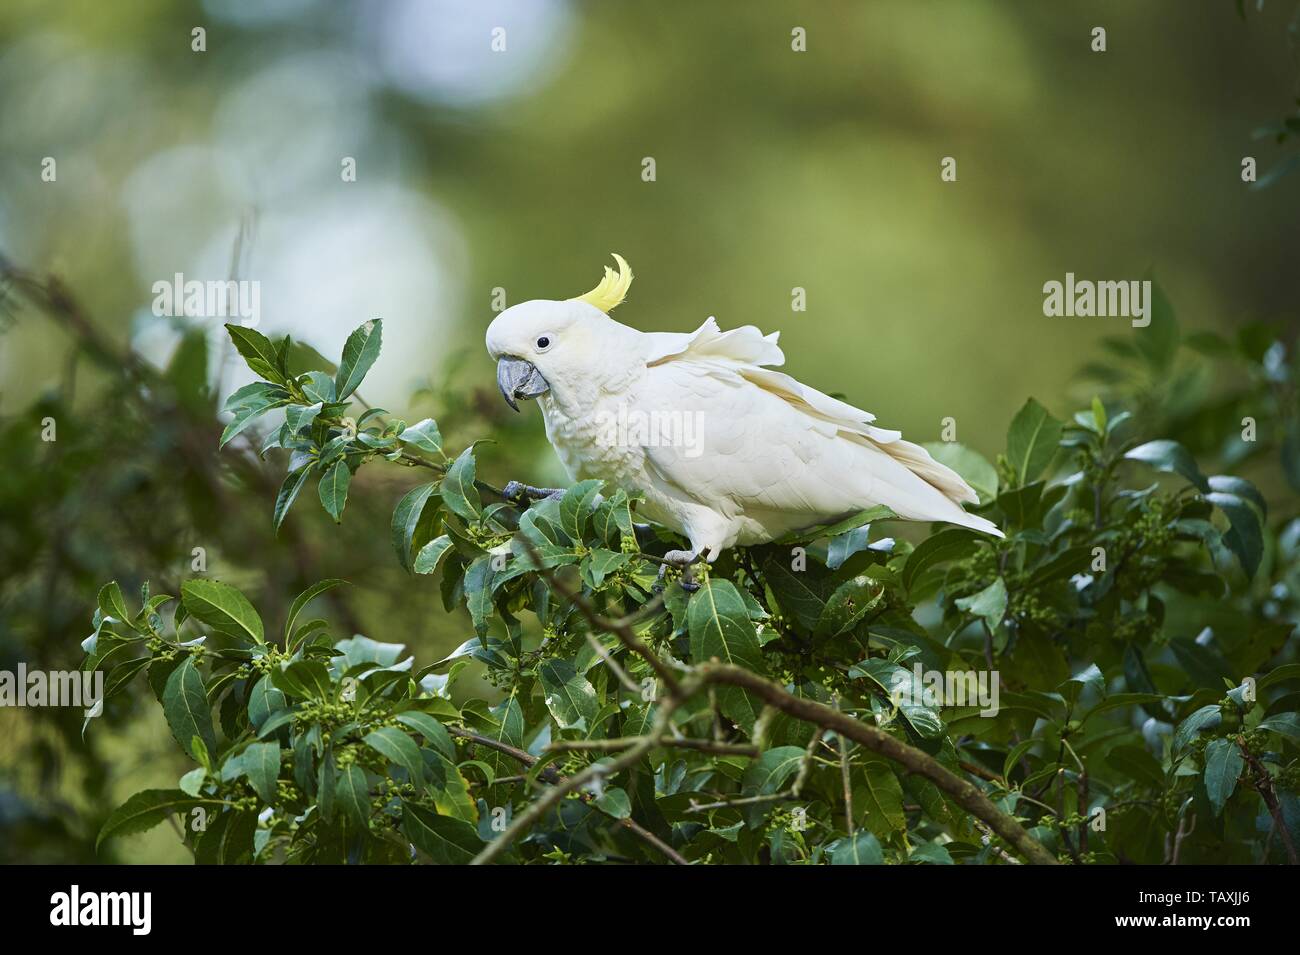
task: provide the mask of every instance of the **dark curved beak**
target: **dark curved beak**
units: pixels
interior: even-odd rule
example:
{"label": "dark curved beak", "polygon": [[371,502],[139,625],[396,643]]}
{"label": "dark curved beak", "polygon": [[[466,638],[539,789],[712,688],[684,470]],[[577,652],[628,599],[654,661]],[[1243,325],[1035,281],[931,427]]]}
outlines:
{"label": "dark curved beak", "polygon": [[538,397],[549,390],[549,384],[533,364],[523,359],[505,355],[498,361],[497,372],[498,385],[503,396],[512,409],[519,411],[516,399],[530,399]]}

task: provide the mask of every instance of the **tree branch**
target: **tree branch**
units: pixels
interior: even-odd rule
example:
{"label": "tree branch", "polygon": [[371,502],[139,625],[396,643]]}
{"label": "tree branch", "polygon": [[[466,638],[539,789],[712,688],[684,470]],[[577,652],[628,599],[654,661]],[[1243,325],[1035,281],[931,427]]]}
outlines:
{"label": "tree branch", "polygon": [[705,681],[741,687],[766,703],[792,716],[834,731],[901,765],[909,771],[928,779],[946,793],[961,807],[984,822],[1033,864],[1057,865],[1057,859],[1024,829],[1014,818],[998,809],[976,786],[954,774],[932,757],[883,731],[818,702],[793,696],[777,685],[741,667],[709,662],[698,667],[697,672]]}
{"label": "tree branch", "polygon": [[[570,794],[587,786],[596,780],[611,776],[636,764],[648,752],[658,744],[682,698],[671,697],[662,700],[652,731],[635,745],[608,763],[593,763],[575,775],[565,778],[547,790],[515,817],[505,831],[490,843],[471,861],[471,865],[489,864],[504,852],[514,840],[523,834]],[[660,851],[665,851],[677,864],[688,864],[686,860],[651,834],[641,829],[647,835],[651,835]]]}

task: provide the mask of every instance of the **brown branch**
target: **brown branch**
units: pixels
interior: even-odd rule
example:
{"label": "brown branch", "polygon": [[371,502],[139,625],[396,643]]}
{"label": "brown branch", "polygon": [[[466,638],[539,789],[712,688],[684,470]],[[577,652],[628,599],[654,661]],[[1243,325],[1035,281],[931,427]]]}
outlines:
{"label": "brown branch", "polygon": [[[836,733],[844,802],[844,810],[846,831],[850,839],[854,838],[855,830],[853,812],[853,801],[847,738],[841,733]],[[834,708],[836,712],[840,712],[838,693],[834,698]]]}
{"label": "brown branch", "polygon": [[[658,744],[660,738],[668,728],[675,711],[685,697],[672,697],[662,700],[652,731],[639,742],[608,763],[593,763],[572,776],[566,777],[548,789],[514,818],[508,827],[472,859],[470,865],[488,865],[504,852],[515,839],[522,835],[569,795],[597,781],[616,774],[637,764],[643,756]],[[645,830],[640,831],[653,837],[657,847],[678,864],[687,864],[687,860]],[[631,819],[619,820],[627,826]]]}
{"label": "brown branch", "polygon": [[[1178,865],[1182,845],[1186,837],[1192,834],[1196,827],[1196,817],[1194,812],[1180,819],[1176,833],[1172,836],[1166,835],[1166,842],[1167,864]],[[1190,826],[1186,825],[1190,820]]]}
{"label": "brown branch", "polygon": [[633,631],[627,617],[611,620],[598,614],[587,600],[566,585],[551,571],[540,566],[541,561],[532,541],[521,534],[515,537],[522,542],[534,564],[538,567],[537,571],[560,596],[572,603],[592,626],[618,636],[627,648],[645,659],[657,675],[665,689],[668,697],[681,698],[681,688],[677,679],[671,670]]}
{"label": "brown branch", "polygon": [[1243,737],[1239,736],[1235,739],[1251,772],[1251,783],[1263,800],[1272,817],[1275,829],[1281,838],[1291,865],[1297,865],[1297,851],[1286,824],[1273,788],[1272,781],[1265,768],[1257,758],[1249,752]]}
{"label": "brown branch", "polygon": [[720,683],[741,687],[766,703],[792,716],[836,732],[901,765],[909,771],[928,779],[945,792],[961,807],[984,822],[1033,864],[1057,865],[1057,859],[1024,829],[1014,818],[998,809],[976,786],[954,774],[932,757],[884,732],[823,704],[793,696],[777,685],[741,667],[717,663],[700,665],[698,672],[707,682]]}
{"label": "brown branch", "polygon": [[[452,735],[495,750],[511,757],[530,768],[537,763],[538,759],[525,751],[497,740],[454,726],[447,726],[448,732]],[[615,820],[622,826],[664,855],[676,865],[688,865],[689,861],[657,836],[630,818]],[[569,783],[571,778],[563,776],[551,767],[545,767],[540,774],[542,779],[558,788]],[[584,799],[590,800],[590,796],[584,795]]]}
{"label": "brown branch", "polygon": [[[1014,818],[1000,810],[973,784],[957,776],[927,754],[874,727],[817,702],[793,696],[777,685],[743,668],[714,662],[693,668],[691,672],[706,684],[723,683],[749,690],[765,702],[788,714],[843,735],[929,779],[950,795],[957,804],[980,819],[1034,864],[1057,864],[1056,858],[1024,829]],[[668,690],[666,698],[674,708],[689,696],[662,660],[637,637],[625,620],[611,621],[597,614],[588,601],[560,582],[554,574],[542,569],[538,572],[564,597],[572,602],[592,625],[618,636],[628,648],[641,655],[660,676]],[[636,759],[653,748],[654,738],[625,752],[619,763],[635,753]],[[534,563],[540,564],[533,543],[521,537]],[[658,715],[666,727],[670,714],[665,706]],[[658,727],[649,736],[661,737],[664,727]],[[693,678],[688,678],[693,688],[700,686]],[[527,821],[530,826],[542,813]]]}
{"label": "brown branch", "polygon": [[[688,749],[718,755],[730,755],[754,757],[759,755],[758,747],[745,744],[736,744],[684,737],[667,737],[657,740],[656,746]],[[640,736],[606,739],[578,740],[564,740],[552,742],[545,748],[551,752],[596,751],[622,751],[640,743],[646,737]]]}

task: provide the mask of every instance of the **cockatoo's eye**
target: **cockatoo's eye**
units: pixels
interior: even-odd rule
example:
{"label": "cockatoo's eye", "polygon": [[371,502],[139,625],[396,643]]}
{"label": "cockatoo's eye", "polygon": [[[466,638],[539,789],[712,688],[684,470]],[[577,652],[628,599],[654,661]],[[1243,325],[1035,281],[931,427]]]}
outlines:
{"label": "cockatoo's eye", "polygon": [[551,337],[547,336],[540,336],[536,342],[536,348],[539,352],[548,350],[552,343]]}

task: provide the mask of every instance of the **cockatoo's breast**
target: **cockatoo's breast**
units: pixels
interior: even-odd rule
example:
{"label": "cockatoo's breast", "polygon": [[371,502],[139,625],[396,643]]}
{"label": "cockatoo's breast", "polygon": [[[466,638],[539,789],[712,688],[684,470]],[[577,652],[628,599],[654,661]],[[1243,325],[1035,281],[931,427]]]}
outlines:
{"label": "cockatoo's breast", "polygon": [[639,486],[644,463],[644,450],[636,442],[627,440],[620,428],[620,413],[624,421],[629,403],[626,394],[597,398],[588,406],[581,408],[571,407],[547,394],[540,399],[547,436],[567,472],[573,480],[599,478],[630,490]]}

